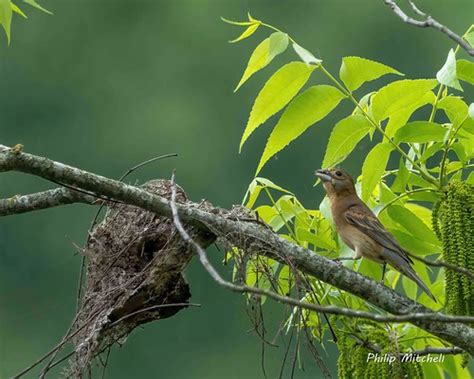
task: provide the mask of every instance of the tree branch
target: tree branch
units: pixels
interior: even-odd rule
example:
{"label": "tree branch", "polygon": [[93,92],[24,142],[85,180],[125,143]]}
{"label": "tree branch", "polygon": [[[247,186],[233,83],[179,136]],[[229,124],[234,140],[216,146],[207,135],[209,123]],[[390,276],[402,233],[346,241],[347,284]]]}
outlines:
{"label": "tree branch", "polygon": [[[424,349],[404,352],[399,352],[399,357],[402,358],[407,355],[422,356],[430,354],[449,354],[454,355],[459,354],[463,354],[465,351],[456,346],[448,347],[431,347],[429,346]],[[354,334],[351,333],[350,335],[358,344],[363,346],[376,353],[381,353],[383,349],[378,345],[374,344],[367,340],[363,340]]]}
{"label": "tree branch", "polygon": [[439,22],[429,15],[423,12],[418,8],[416,6],[413,1],[409,1],[411,7],[415,14],[423,18],[423,20],[417,20],[413,18],[408,16],[398,5],[395,0],[384,0],[384,3],[391,8],[392,11],[404,22],[410,25],[418,27],[425,28],[430,27],[439,31],[447,36],[454,41],[466,51],[470,56],[474,56],[474,48],[467,41],[447,27]]}
{"label": "tree branch", "polygon": [[[229,282],[222,278],[218,272],[212,265],[208,259],[206,253],[202,247],[191,238],[184,228],[179,218],[175,200],[176,194],[176,187],[174,183],[174,173],[172,180],[173,185],[170,206],[172,211],[173,221],[177,230],[185,242],[192,246],[199,258],[202,265],[216,283],[229,290],[240,293],[250,293],[262,296],[266,296],[281,303],[290,305],[322,313],[332,314],[366,319],[379,322],[403,322],[421,319],[431,318],[433,314],[427,314],[423,313],[419,314],[409,314],[397,316],[385,316],[368,312],[334,306],[326,306],[302,301],[286,296],[279,295],[275,292],[255,287],[244,285],[239,285]],[[463,321],[474,322],[474,317],[466,316],[448,316],[444,315],[440,318],[436,318],[438,321],[453,322]]]}
{"label": "tree branch", "polygon": [[[177,212],[180,219],[188,225],[197,227],[225,239],[235,246],[248,253],[260,253],[287,265],[289,261],[299,270],[318,279],[361,298],[390,313],[410,318],[417,314],[411,322],[415,325],[469,352],[474,355],[474,329],[459,322],[452,322],[454,317],[430,310],[385,286],[300,246],[294,244],[280,237],[267,228],[255,222],[244,222],[235,217],[231,211],[215,208],[211,211],[205,211],[192,204],[176,204]],[[54,180],[84,190],[93,192],[155,213],[172,219],[171,203],[164,198],[137,187],[129,185],[44,158],[24,153],[18,149],[10,149],[0,144],[0,171],[17,171],[32,174],[50,180]],[[473,323],[473,319],[466,316],[460,320]]]}
{"label": "tree branch", "polygon": [[58,206],[76,203],[93,204],[97,200],[95,197],[76,191],[62,187],[41,192],[25,195],[17,195],[7,199],[0,199],[0,216],[4,216],[23,213],[50,208]]}

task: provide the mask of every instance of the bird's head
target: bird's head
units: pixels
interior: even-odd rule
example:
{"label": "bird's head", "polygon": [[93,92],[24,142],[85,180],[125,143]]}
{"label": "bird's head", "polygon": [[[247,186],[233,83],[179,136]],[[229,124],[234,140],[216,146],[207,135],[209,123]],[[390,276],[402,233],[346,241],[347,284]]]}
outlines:
{"label": "bird's head", "polygon": [[330,168],[328,169],[320,169],[315,171],[315,175],[321,180],[326,191],[330,198],[341,194],[345,194],[356,193],[355,189],[354,182],[351,176],[346,172],[338,168]]}

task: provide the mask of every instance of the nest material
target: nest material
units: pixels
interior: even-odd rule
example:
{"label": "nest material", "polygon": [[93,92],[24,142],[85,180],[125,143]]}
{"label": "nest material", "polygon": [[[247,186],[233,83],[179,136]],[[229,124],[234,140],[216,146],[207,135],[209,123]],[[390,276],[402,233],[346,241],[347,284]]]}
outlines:
{"label": "nest material", "polygon": [[[175,304],[187,303],[191,296],[189,287],[182,273],[192,257],[193,253],[181,239],[174,226],[172,220],[130,205],[114,203],[109,206],[104,220],[92,230],[84,250],[87,260],[87,279],[81,306],[76,317],[74,342],[76,354],[70,366],[68,377],[81,377],[94,358],[112,344],[123,339],[138,326],[151,321],[167,318],[172,316],[187,306]],[[141,186],[146,190],[169,199],[171,195],[171,183],[166,180],[153,180]],[[188,226],[189,233],[201,246],[206,247],[213,242],[215,236]],[[177,186],[176,203],[188,203],[185,192]],[[208,205],[200,204],[205,210]]]}

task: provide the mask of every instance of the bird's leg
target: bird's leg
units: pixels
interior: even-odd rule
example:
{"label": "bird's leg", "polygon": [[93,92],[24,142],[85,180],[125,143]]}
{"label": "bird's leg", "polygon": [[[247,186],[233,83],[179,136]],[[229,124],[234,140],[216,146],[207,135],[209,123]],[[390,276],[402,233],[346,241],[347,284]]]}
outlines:
{"label": "bird's leg", "polygon": [[383,262],[382,270],[382,274],[381,283],[384,284],[384,277],[386,269],[386,265],[388,264],[384,263]]}

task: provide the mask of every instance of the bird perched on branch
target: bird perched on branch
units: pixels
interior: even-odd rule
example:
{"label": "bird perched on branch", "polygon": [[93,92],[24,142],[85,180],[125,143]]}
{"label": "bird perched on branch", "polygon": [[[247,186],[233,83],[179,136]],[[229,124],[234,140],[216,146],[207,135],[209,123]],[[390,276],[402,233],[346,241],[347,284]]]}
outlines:
{"label": "bird perched on branch", "polygon": [[436,301],[432,293],[418,276],[412,267],[413,262],[406,251],[399,244],[391,233],[387,231],[372,211],[357,195],[352,177],[341,169],[332,168],[316,170],[315,174],[322,182],[331,203],[331,210],[336,229],[341,238],[355,253],[353,257],[340,259],[359,259],[363,257],[383,265],[382,282],[385,273],[386,263],[398,271],[412,280],[431,298]]}

